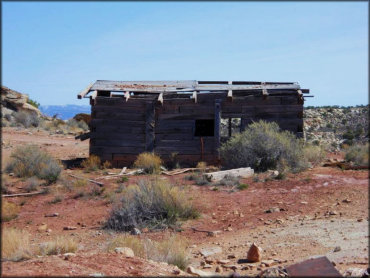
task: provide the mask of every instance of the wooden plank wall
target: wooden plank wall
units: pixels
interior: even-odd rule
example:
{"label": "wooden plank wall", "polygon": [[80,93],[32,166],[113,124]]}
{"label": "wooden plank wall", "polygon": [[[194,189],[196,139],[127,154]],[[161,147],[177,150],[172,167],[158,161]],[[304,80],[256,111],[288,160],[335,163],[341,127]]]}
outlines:
{"label": "wooden plank wall", "polygon": [[169,158],[172,153],[178,153],[178,160],[188,165],[200,161],[202,157],[201,149],[203,149],[203,159],[209,163],[214,163],[218,162],[217,150],[218,144],[215,140],[217,134],[212,137],[203,137],[203,148],[200,137],[194,136],[196,119],[216,119],[216,100],[221,98],[220,107],[220,117],[225,118],[241,118],[241,126],[245,127],[249,124],[260,119],[268,121],[276,121],[282,129],[291,131],[299,136],[303,136],[303,105],[298,95],[272,96],[241,96],[235,97],[231,100],[226,94],[198,94],[197,102],[189,98],[178,98],[164,99],[163,105],[154,101],[131,98],[127,101],[123,98],[96,97],[92,106],[91,136],[90,143],[90,153],[100,156],[102,160],[112,161],[115,166],[130,165],[139,153],[153,150],[165,160]]}

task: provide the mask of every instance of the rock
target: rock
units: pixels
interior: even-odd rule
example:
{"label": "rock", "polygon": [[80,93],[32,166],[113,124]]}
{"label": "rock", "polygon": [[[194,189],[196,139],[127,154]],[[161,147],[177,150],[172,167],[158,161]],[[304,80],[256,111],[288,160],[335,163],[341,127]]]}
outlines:
{"label": "rock", "polygon": [[200,254],[205,257],[207,257],[218,253],[222,253],[222,248],[220,247],[205,247],[200,250]]}
{"label": "rock", "polygon": [[104,277],[104,274],[100,273],[93,273],[88,275],[91,277]]}
{"label": "rock", "polygon": [[209,258],[205,258],[205,262],[208,264],[213,264],[215,261],[214,260]]}
{"label": "rock", "polygon": [[261,255],[262,249],[259,247],[254,243],[253,243],[249,249],[247,255],[247,260],[251,262],[257,262],[261,261],[262,257]]}
{"label": "rock", "polygon": [[127,257],[133,257],[135,256],[133,250],[131,248],[125,247],[116,247],[114,251],[119,254],[122,254]]}
{"label": "rock", "polygon": [[336,246],[334,250],[333,251],[333,252],[337,252],[341,251],[341,247],[340,246]]}
{"label": "rock", "polygon": [[236,272],[233,272],[230,276],[231,278],[236,277],[240,277],[240,274]]}
{"label": "rock", "polygon": [[227,227],[227,231],[232,231],[233,229],[231,227]]}
{"label": "rock", "polygon": [[236,258],[235,254],[230,254],[226,257],[229,259],[231,259]]}
{"label": "rock", "polygon": [[237,268],[238,270],[238,266],[236,265],[231,264],[227,265],[223,265],[221,266],[227,269],[231,269],[235,271]]}
{"label": "rock", "polygon": [[265,265],[267,267],[269,267],[273,265],[274,264],[276,264],[276,261],[274,260],[264,260],[260,262]]}
{"label": "rock", "polygon": [[350,203],[351,201],[351,200],[347,198],[347,199],[342,200],[343,203]]}
{"label": "rock", "polygon": [[336,211],[329,211],[329,215],[338,215],[338,212]]}
{"label": "rock", "polygon": [[219,260],[218,259],[217,263],[222,264],[226,264],[230,262],[230,260],[225,259],[227,260],[221,260],[223,259]]}
{"label": "rock", "polygon": [[72,257],[75,257],[77,255],[73,253],[65,253],[63,254],[64,260],[68,260]]}
{"label": "rock", "polygon": [[362,222],[363,220],[364,219],[361,218],[357,219],[357,222]]}
{"label": "rock", "polygon": [[194,274],[198,276],[214,276],[214,273],[207,272],[197,269],[193,268],[195,267],[189,266],[188,265],[187,270],[186,268],[187,273]]}
{"label": "rock", "polygon": [[222,268],[220,266],[216,266],[215,272],[220,273],[222,273]]}
{"label": "rock", "polygon": [[138,228],[134,228],[131,230],[131,234],[134,235],[140,235],[141,233],[141,232]]}
{"label": "rock", "polygon": [[45,214],[45,217],[55,217],[59,216],[59,213],[53,213],[49,214]]}
{"label": "rock", "polygon": [[203,267],[203,269],[208,269],[213,267],[209,264],[204,264]]}
{"label": "rock", "polygon": [[263,270],[259,275],[259,277],[288,277],[287,273],[282,270],[278,268],[270,268]]}
{"label": "rock", "polygon": [[62,228],[64,229],[62,230],[76,230],[77,228],[78,227],[71,226],[67,226]]}
{"label": "rock", "polygon": [[301,201],[300,203],[305,205],[309,203],[305,201]]}
{"label": "rock", "polygon": [[360,277],[364,275],[366,271],[366,269],[356,268],[349,268],[345,271],[344,276],[347,277]]}
{"label": "rock", "polygon": [[47,229],[46,231],[47,233],[51,233],[53,231],[51,229]]}
{"label": "rock", "polygon": [[149,232],[149,229],[145,227],[145,228],[142,229],[142,232],[145,233]]}
{"label": "rock", "polygon": [[46,231],[48,227],[47,224],[43,223],[39,226],[38,226],[37,230],[39,231],[37,232],[45,232]]}
{"label": "rock", "polygon": [[264,212],[267,213],[279,212],[283,209],[281,209],[277,207],[273,207],[269,209]]}

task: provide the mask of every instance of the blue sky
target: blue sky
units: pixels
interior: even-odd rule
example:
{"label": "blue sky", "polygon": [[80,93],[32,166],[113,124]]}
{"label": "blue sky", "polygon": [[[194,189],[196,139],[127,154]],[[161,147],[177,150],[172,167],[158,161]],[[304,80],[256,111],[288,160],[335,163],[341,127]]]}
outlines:
{"label": "blue sky", "polygon": [[28,94],[43,105],[68,104],[88,104],[88,100],[77,100],[76,95],[90,83],[98,79],[107,80],[239,80],[264,81],[297,81],[304,88],[309,88],[315,97],[307,99],[305,105],[355,105],[368,103],[368,2],[143,2],[2,2],[2,85]]}

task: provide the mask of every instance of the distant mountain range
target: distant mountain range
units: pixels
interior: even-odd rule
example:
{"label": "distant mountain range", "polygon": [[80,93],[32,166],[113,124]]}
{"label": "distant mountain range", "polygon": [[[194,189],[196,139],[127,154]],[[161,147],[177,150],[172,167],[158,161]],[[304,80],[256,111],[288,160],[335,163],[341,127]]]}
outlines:
{"label": "distant mountain range", "polygon": [[57,114],[57,118],[64,119],[62,120],[67,120],[73,118],[76,114],[81,113],[85,113],[90,114],[91,112],[91,107],[88,105],[40,105],[39,110],[44,114],[51,117]]}

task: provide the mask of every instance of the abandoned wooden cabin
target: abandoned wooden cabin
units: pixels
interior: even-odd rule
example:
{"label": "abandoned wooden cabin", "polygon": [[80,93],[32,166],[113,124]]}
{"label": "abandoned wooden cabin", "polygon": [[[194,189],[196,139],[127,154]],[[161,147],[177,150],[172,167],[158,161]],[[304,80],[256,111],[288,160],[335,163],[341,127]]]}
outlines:
{"label": "abandoned wooden cabin", "polygon": [[[218,149],[221,143],[236,132],[240,132],[249,124],[260,119],[277,122],[281,129],[288,130],[300,137],[303,135],[303,110],[304,96],[309,93],[309,89],[301,89],[298,83],[288,82],[205,81],[107,81],[99,80],[89,86],[79,94],[78,98],[89,97],[91,106],[90,141],[90,153],[99,156],[102,161],[109,161],[116,167],[126,166],[132,164],[140,153],[153,151],[166,161],[170,160],[175,154],[181,165],[193,165],[200,161],[215,164],[220,163]],[[227,125],[226,129],[221,129],[221,122]]]}

